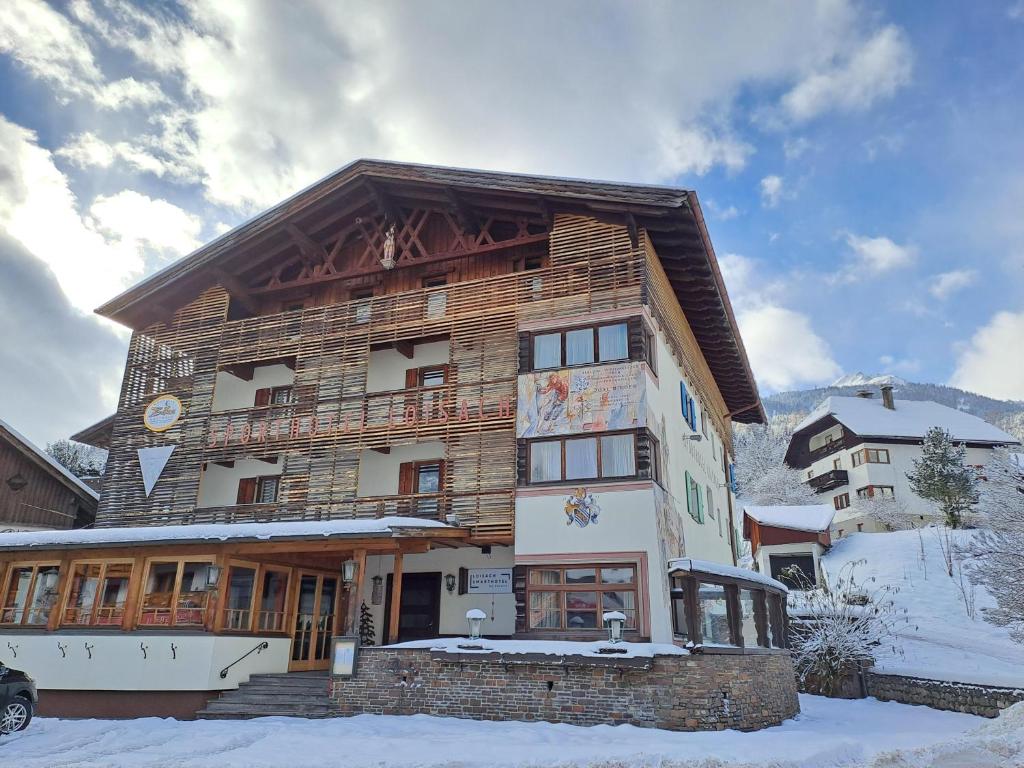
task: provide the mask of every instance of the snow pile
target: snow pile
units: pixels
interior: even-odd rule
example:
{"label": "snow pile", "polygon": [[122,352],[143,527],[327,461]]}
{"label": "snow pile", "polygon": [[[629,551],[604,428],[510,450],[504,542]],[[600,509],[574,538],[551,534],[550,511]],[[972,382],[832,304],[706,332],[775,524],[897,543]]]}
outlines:
{"label": "snow pile", "polygon": [[744,506],[743,510],[748,516],[762,525],[806,532],[821,532],[829,529],[836,511],[832,505],[785,505],[781,506]]}
{"label": "snow pile", "polygon": [[[542,723],[476,721],[424,716],[363,716],[322,720],[266,718],[244,721],[180,721],[151,718],[136,720],[35,720],[26,731],[0,738],[0,765],[34,768],[65,766],[192,768],[363,768],[466,768],[473,766],[508,768],[547,766],[571,768],[834,768],[870,764],[904,768],[938,765],[978,768],[1017,764],[1024,742],[1016,708],[992,723],[974,716],[872,700],[848,701],[801,695],[801,716],[776,727],[748,734],[734,731],[683,733],[624,726],[580,727]],[[970,761],[933,763],[923,755],[968,754]]]}
{"label": "snow pile", "polygon": [[387,535],[400,528],[445,528],[450,527],[438,521],[394,516],[368,520],[342,520],[152,526],[17,532],[0,533],[0,548],[19,547],[35,547],[39,548],[82,545],[139,543],[171,541],[196,541],[259,540],[370,535]]}
{"label": "snow pile", "polygon": [[511,655],[536,654],[559,656],[584,656],[600,658],[650,658],[657,655],[688,655],[688,650],[671,644],[623,642],[613,644],[606,641],[586,642],[531,640],[502,640],[458,638],[438,638],[433,639],[410,641],[389,646],[395,648],[429,649],[433,651],[450,653],[501,654]]}
{"label": "snow pile", "polygon": [[[996,606],[993,597],[982,587],[972,588],[964,572],[963,579],[968,596],[972,595],[977,609],[974,618],[968,616],[958,576],[948,577],[938,537],[941,527],[888,533],[856,533],[838,541],[821,561],[831,583],[835,583],[844,564],[851,561],[864,560],[854,571],[854,577],[870,593],[883,584],[895,588],[887,597],[908,620],[898,623],[895,650],[890,644],[876,650],[875,671],[939,680],[997,686],[1024,687],[1024,645],[1013,642],[1007,629],[990,624],[983,619],[982,608]],[[952,531],[954,541],[965,542],[974,531]]]}
{"label": "snow pile", "polygon": [[921,439],[931,427],[942,427],[952,434],[955,440],[999,444],[1017,444],[1017,440],[1002,430],[971,414],[930,401],[895,400],[895,410],[887,409],[880,399],[870,398],[832,396],[827,398],[795,428],[794,432],[799,432],[829,415],[833,416],[849,430],[862,437],[901,437]]}
{"label": "snow pile", "polygon": [[782,583],[760,572],[720,563],[689,558],[679,558],[668,561],[668,569],[670,574],[677,571],[689,572],[697,575],[704,574],[744,580],[772,587],[784,592],[788,592],[788,588]]}

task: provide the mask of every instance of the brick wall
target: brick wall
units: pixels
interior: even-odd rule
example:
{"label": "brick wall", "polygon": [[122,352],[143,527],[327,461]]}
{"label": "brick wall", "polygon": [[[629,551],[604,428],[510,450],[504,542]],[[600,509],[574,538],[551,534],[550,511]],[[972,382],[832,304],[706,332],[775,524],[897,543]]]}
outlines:
{"label": "brick wall", "polygon": [[881,674],[869,672],[866,676],[867,695],[886,701],[895,701],[908,704],[924,705],[937,709],[961,712],[995,718],[1002,709],[1024,700],[1024,689],[994,687]]}
{"label": "brick wall", "polygon": [[598,658],[575,656],[452,654],[427,649],[361,648],[356,676],[350,679],[334,678],[331,692],[342,714],[425,714],[489,720],[549,721],[578,725],[623,724],[679,730],[759,729],[779,723],[799,712],[794,671],[788,653],[723,655],[659,656],[652,659]]}

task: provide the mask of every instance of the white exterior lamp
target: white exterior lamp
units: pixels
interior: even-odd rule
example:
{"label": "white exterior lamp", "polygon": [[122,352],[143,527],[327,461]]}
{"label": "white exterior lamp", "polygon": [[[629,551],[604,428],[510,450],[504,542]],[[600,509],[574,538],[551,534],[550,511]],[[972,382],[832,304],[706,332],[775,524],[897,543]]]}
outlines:
{"label": "white exterior lamp", "polygon": [[474,640],[479,640],[481,636],[481,630],[482,624],[486,616],[485,612],[476,608],[467,611],[466,616],[469,626],[469,639]]}
{"label": "white exterior lamp", "polygon": [[355,578],[358,568],[358,563],[354,560],[346,560],[342,566],[342,576],[343,582],[347,585],[351,585]]}
{"label": "white exterior lamp", "polygon": [[616,611],[603,613],[603,620],[609,631],[609,643],[616,644],[622,642],[622,635],[626,617],[622,612]]}

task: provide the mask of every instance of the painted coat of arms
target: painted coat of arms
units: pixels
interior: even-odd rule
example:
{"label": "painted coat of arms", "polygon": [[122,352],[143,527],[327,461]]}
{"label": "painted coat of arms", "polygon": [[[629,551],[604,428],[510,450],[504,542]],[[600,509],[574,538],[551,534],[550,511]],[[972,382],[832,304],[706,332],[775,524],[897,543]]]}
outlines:
{"label": "painted coat of arms", "polygon": [[592,494],[588,493],[586,488],[579,487],[566,500],[564,509],[567,519],[566,524],[570,526],[574,524],[581,528],[585,528],[590,524],[597,524],[599,515],[601,511]]}

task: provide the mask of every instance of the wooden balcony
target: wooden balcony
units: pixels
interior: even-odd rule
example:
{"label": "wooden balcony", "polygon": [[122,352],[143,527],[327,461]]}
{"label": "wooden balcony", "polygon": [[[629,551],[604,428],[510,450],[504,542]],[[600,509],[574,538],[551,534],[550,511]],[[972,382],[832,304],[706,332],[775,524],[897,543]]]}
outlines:
{"label": "wooden balcony", "polygon": [[809,451],[809,458],[811,463],[840,451],[846,447],[846,442],[844,438],[840,438],[826,443],[818,448]]}
{"label": "wooden balcony", "polygon": [[812,478],[808,481],[810,486],[818,493],[820,493],[849,484],[848,474],[847,470],[838,469],[834,469]]}

